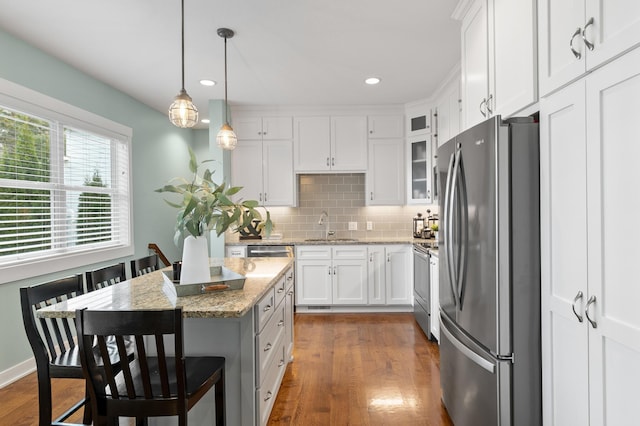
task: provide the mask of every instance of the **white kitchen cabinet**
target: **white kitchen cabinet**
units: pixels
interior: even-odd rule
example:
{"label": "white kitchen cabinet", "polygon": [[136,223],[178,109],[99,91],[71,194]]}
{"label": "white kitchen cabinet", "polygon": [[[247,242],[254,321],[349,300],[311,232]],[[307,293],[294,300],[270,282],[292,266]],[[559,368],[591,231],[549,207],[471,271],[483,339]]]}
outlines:
{"label": "white kitchen cabinet", "polygon": [[233,127],[238,140],[291,140],[293,137],[293,120],[291,116],[284,116],[264,117],[239,115],[233,119]]}
{"label": "white kitchen cabinet", "polygon": [[404,145],[403,139],[369,139],[369,152],[368,167],[366,177],[366,205],[404,205],[405,184],[405,171],[404,166],[405,162]]}
{"label": "white kitchen cabinet", "polygon": [[421,102],[421,103],[407,107],[406,114],[406,120],[407,136],[411,136],[428,134],[432,132],[431,111],[427,104]]}
{"label": "white kitchen cabinet", "polygon": [[401,115],[387,115],[383,116],[368,116],[367,120],[368,124],[368,135],[369,139],[375,138],[380,139],[400,138],[404,137],[404,117]]}
{"label": "white kitchen cabinet", "polygon": [[368,273],[369,305],[411,305],[413,301],[412,249],[411,245],[396,244],[392,245],[368,245]]}
{"label": "white kitchen cabinet", "polygon": [[461,33],[461,76],[464,124],[463,129],[468,128],[485,120],[491,108],[487,109],[487,103],[489,87],[488,41],[487,18],[487,0],[476,0],[472,4],[462,20]]}
{"label": "white kitchen cabinet", "polygon": [[640,181],[640,170],[636,165],[640,152],[640,128],[637,124],[637,113],[640,109],[640,50],[636,49],[542,100],[540,113],[541,133],[541,208],[543,414],[545,425],[583,424],[588,425],[631,425],[637,423],[635,410],[638,400],[637,384],[640,379],[640,312],[637,308],[640,297],[636,265],[640,250],[635,242],[640,236],[640,229],[634,225],[640,201],[635,188]]}
{"label": "white kitchen cabinet", "polygon": [[244,188],[233,199],[254,199],[266,206],[293,206],[295,202],[295,189],[293,165],[293,144],[291,140],[240,140],[231,156],[231,180],[233,186],[239,186]]}
{"label": "white kitchen cabinet", "polygon": [[386,263],[385,270],[386,282],[386,305],[412,305],[413,301],[412,245],[390,245],[385,247]]}
{"label": "white kitchen cabinet", "polygon": [[291,289],[293,285],[293,266],[286,271],[273,288],[266,293],[255,306],[255,377],[256,409],[260,420],[259,424],[266,425],[285,373],[286,365],[290,361],[293,348],[293,317],[292,306],[289,302],[287,289]]}
{"label": "white kitchen cabinet", "polygon": [[365,172],[367,167],[367,116],[321,116],[319,117],[295,117],[294,122],[294,166],[296,172],[328,172],[332,171],[351,172]]}
{"label": "white kitchen cabinet", "polygon": [[438,341],[440,341],[440,328],[439,305],[439,267],[438,254],[435,252],[430,250],[429,271],[430,295],[430,331],[432,336]]}
{"label": "white kitchen cabinet", "polygon": [[370,305],[386,305],[386,290],[385,245],[368,245],[368,273],[367,277],[368,285],[368,301]]}
{"label": "white kitchen cabinet", "polygon": [[640,43],[640,2],[624,0],[581,0],[565,1],[539,0],[538,22],[539,30],[539,79],[540,91],[543,96],[578,78],[583,74],[603,64]]}
{"label": "white kitchen cabinet", "polygon": [[407,186],[408,191],[407,198],[407,204],[424,204],[433,202],[433,167],[434,149],[432,141],[432,135],[427,134],[418,136],[411,136],[408,140],[408,152],[407,152],[409,168],[407,175],[408,179]]}
{"label": "white kitchen cabinet", "polygon": [[296,305],[359,305],[367,303],[367,259],[366,245],[323,245],[319,246],[296,246],[297,278]]}
{"label": "white kitchen cabinet", "polygon": [[367,255],[366,246],[360,245],[355,245],[351,246],[336,246],[332,248],[333,254],[333,305],[360,305],[367,304],[368,300],[367,291]]}
{"label": "white kitchen cabinet", "polygon": [[536,0],[477,0],[472,3],[462,20],[461,38],[462,48],[462,93],[464,121],[464,130],[494,115],[498,114],[507,117],[537,102],[536,45]]}
{"label": "white kitchen cabinet", "polygon": [[458,80],[451,85],[437,101],[434,114],[434,130],[433,147],[434,154],[438,147],[459,133],[461,128],[460,123],[461,108],[460,87]]}
{"label": "white kitchen cabinet", "polygon": [[295,279],[294,268],[292,267],[286,272],[285,277],[286,278],[285,285],[286,290],[285,297],[285,319],[286,323],[285,332],[285,357],[290,363],[293,359],[294,337],[294,317],[295,295]]}

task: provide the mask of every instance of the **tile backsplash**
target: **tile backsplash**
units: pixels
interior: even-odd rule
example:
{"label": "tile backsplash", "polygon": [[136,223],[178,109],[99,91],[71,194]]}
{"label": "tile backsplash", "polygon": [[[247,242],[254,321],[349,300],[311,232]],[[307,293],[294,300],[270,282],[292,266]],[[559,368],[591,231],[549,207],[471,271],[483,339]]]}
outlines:
{"label": "tile backsplash", "polygon": [[[436,214],[438,207],[434,205],[388,206],[365,206],[365,174],[346,173],[342,174],[298,175],[298,207],[272,207],[268,209],[275,224],[275,232],[281,232],[285,238],[303,239],[324,237],[325,226],[318,223],[323,211],[328,214],[328,229],[335,232],[335,238],[381,238],[412,237],[412,218],[419,212],[426,216],[426,209]],[[357,222],[357,230],[348,230],[348,222]],[[366,227],[368,221],[372,222],[373,229],[367,232]]]}

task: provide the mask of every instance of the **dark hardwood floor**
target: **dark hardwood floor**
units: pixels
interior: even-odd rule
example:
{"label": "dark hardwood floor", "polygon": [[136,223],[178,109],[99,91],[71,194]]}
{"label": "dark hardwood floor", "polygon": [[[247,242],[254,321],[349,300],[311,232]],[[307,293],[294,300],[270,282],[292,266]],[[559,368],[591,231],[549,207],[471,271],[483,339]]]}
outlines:
{"label": "dark hardwood floor", "polygon": [[[289,364],[269,420],[269,425],[296,425],[312,426],[340,425],[447,426],[452,424],[440,400],[439,375],[439,354],[437,344],[428,341],[416,324],[411,314],[296,314],[294,362]],[[0,390],[0,426],[37,425],[37,407],[36,378],[34,373]],[[54,415],[82,397],[84,389],[80,380],[56,379],[53,386]],[[80,423],[81,414],[69,420]]]}

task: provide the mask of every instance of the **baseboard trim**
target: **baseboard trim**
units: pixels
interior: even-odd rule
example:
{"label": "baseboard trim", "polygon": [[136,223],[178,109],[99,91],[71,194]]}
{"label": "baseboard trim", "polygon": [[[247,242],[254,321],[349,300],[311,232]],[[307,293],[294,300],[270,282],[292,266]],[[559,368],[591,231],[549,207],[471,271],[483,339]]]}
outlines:
{"label": "baseboard trim", "polygon": [[0,372],[0,389],[5,387],[22,378],[36,370],[35,358],[30,358],[4,371]]}

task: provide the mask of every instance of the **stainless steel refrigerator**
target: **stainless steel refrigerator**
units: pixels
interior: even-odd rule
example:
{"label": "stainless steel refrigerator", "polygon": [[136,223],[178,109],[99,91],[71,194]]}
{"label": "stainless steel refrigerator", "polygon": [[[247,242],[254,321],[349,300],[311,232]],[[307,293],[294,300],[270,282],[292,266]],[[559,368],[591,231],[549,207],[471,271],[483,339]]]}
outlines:
{"label": "stainless steel refrigerator", "polygon": [[440,360],[442,400],[455,426],[506,425],[541,425],[540,270],[539,223],[539,144],[538,125],[530,118],[502,119],[496,116],[467,130],[440,146],[437,151],[438,179],[440,183],[440,209],[441,217],[439,293],[441,327]]}

